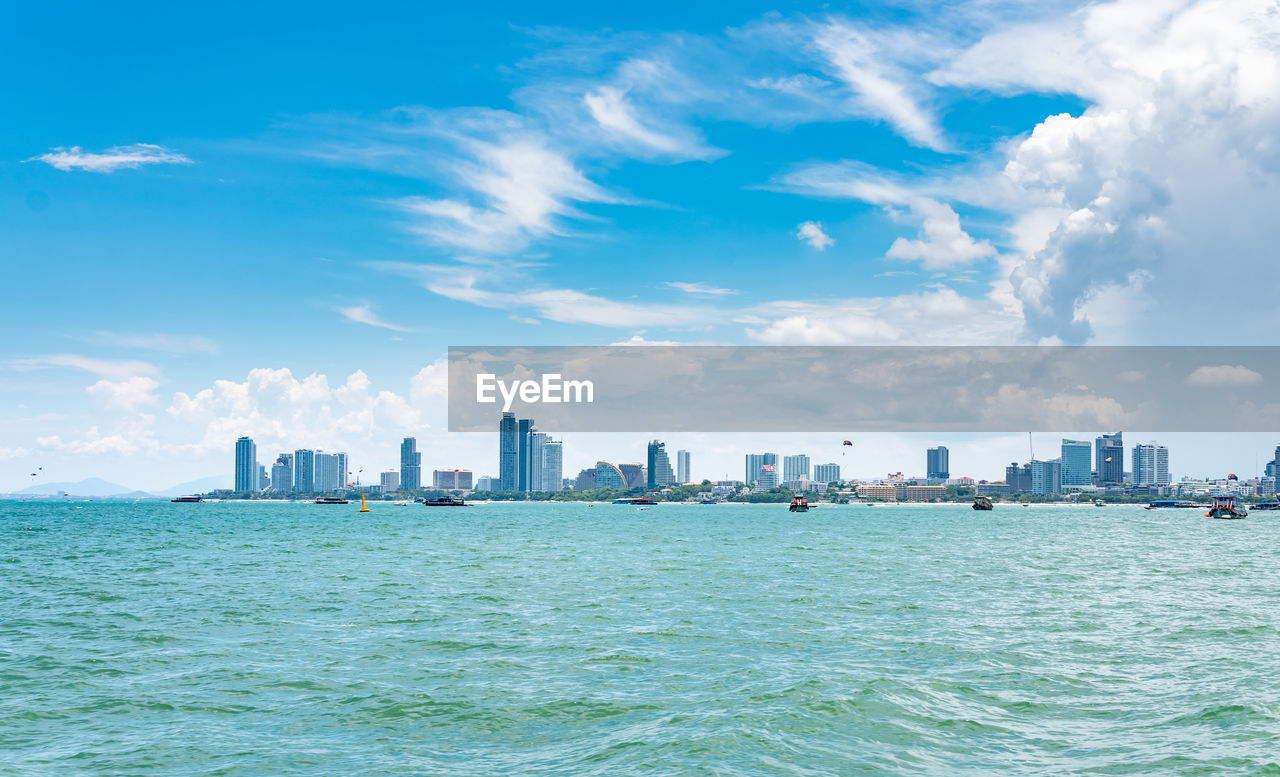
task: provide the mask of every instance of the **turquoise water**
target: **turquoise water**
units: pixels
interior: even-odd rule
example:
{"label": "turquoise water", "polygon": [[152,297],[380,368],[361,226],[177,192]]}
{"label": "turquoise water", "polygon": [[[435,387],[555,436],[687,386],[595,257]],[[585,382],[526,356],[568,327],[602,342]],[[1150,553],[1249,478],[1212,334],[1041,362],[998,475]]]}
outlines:
{"label": "turquoise water", "polygon": [[825,507],[797,516],[780,506],[484,505],[462,509],[377,504],[364,516],[351,506],[215,504],[0,503],[0,775],[1129,775],[1280,775],[1280,516],[1258,514],[1245,521],[1212,521],[1193,511],[1107,507],[1003,507],[986,514],[951,506]]}

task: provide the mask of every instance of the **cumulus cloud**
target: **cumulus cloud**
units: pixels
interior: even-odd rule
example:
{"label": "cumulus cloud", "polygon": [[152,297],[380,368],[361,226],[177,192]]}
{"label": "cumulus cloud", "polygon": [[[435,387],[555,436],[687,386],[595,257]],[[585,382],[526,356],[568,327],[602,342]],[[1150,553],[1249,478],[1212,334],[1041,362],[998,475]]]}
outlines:
{"label": "cumulus cloud", "polygon": [[925,269],[938,270],[950,268],[993,256],[997,252],[987,240],[976,241],[961,227],[958,215],[950,206],[929,198],[917,197],[911,199],[909,204],[911,215],[920,221],[919,239],[911,240],[899,237],[895,240],[886,253],[887,258],[920,261]]}
{"label": "cumulus cloud", "polygon": [[819,251],[823,251],[835,243],[834,239],[825,233],[820,223],[813,221],[805,221],[798,225],[796,236],[801,240],[808,243],[811,247]]}
{"label": "cumulus cloud", "polygon": [[159,400],[154,392],[159,387],[159,383],[150,377],[134,376],[122,381],[100,380],[86,389],[89,395],[102,401],[107,407],[132,412],[142,405],[155,404]]}
{"label": "cumulus cloud", "polygon": [[1253,370],[1241,365],[1220,365],[1218,366],[1203,366],[1196,369],[1187,377],[1186,381],[1189,385],[1215,387],[1222,387],[1256,385],[1263,382],[1263,376]]}
{"label": "cumulus cloud", "polygon": [[101,152],[88,152],[77,146],[54,148],[48,153],[31,158],[26,161],[40,161],[62,171],[79,170],[100,173],[112,173],[122,169],[134,169],[145,165],[166,164],[190,164],[192,160],[182,154],[159,145],[140,143],[131,145],[113,147]]}

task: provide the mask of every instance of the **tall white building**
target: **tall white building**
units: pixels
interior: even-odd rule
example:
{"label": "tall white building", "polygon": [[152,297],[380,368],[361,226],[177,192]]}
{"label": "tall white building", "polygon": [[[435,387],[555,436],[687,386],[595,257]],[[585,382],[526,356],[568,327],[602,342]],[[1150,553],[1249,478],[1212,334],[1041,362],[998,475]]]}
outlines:
{"label": "tall white building", "polygon": [[778,457],[776,453],[764,453],[762,454],[746,454],[745,459],[745,465],[744,482],[751,484],[759,483],[760,473],[763,466],[770,465],[776,467],[778,463]]}
{"label": "tall white building", "polygon": [[830,463],[828,464],[820,464],[814,466],[813,482],[825,484],[840,481],[840,465],[836,463]]}
{"label": "tall white building", "polygon": [[765,464],[760,467],[756,483],[759,490],[768,490],[776,487],[780,484],[779,473],[775,465],[771,464]]}
{"label": "tall white building", "polygon": [[677,451],[677,482],[680,484],[686,484],[692,482],[690,462],[690,451],[682,449]]}
{"label": "tall white building", "polygon": [[783,469],[782,476],[783,482],[790,482],[802,479],[802,477],[807,480],[810,475],[810,460],[809,456],[803,454],[783,456]]}
{"label": "tall white building", "polygon": [[529,444],[528,461],[528,491],[543,491],[543,455],[549,435],[532,430],[527,439]]}
{"label": "tall white building", "polygon": [[1171,479],[1169,471],[1168,450],[1165,446],[1153,442],[1146,444],[1138,444],[1133,448],[1132,481],[1134,485],[1143,486],[1167,486],[1171,484]]}
{"label": "tall white building", "polygon": [[271,478],[272,490],[278,493],[289,493],[293,488],[293,453],[280,453],[272,468]]}
{"label": "tall white building", "polygon": [[236,492],[255,492],[260,489],[259,468],[256,456],[256,445],[251,438],[245,436],[237,439],[235,446],[235,471],[234,484]]}
{"label": "tall white building", "polygon": [[547,436],[541,447],[541,485],[539,490],[546,492],[560,491],[562,487],[563,465],[562,458],[563,454],[562,441],[556,441]]}
{"label": "tall white building", "polygon": [[381,471],[380,478],[380,487],[383,492],[391,492],[399,490],[400,484],[400,474],[397,470]]}

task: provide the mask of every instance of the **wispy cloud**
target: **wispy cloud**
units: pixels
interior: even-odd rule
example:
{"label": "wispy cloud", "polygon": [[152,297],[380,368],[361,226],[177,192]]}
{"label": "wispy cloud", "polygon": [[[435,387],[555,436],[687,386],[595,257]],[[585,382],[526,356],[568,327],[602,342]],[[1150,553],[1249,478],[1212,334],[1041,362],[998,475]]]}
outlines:
{"label": "wispy cloud", "polygon": [[100,152],[87,152],[79,146],[57,147],[45,154],[30,158],[25,161],[40,161],[62,171],[80,170],[99,173],[112,173],[122,169],[134,169],[145,165],[166,164],[189,164],[193,161],[182,154],[159,145],[140,143],[126,146],[115,146]]}
{"label": "wispy cloud", "polygon": [[217,354],[220,349],[217,343],[205,337],[196,335],[177,335],[162,333],[124,333],[98,330],[82,338],[87,342],[141,350],[147,350],[177,355],[194,353]]}
{"label": "wispy cloud", "polygon": [[410,328],[384,321],[377,316],[367,304],[354,306],[336,308],[338,312],[347,319],[354,322],[399,332],[413,332]]}
{"label": "wispy cloud", "polygon": [[157,373],[156,366],[145,362],[126,360],[107,360],[71,354],[50,354],[9,360],[6,365],[12,370],[29,370],[59,368],[76,369],[88,372],[110,380],[126,380],[131,377],[153,375]]}
{"label": "wispy cloud", "polygon": [[707,284],[700,282],[691,282],[671,281],[663,283],[666,286],[672,288],[691,294],[714,296],[730,295],[739,293],[733,289],[713,287]]}
{"label": "wispy cloud", "polygon": [[819,251],[823,251],[835,243],[835,240],[825,233],[820,223],[813,221],[806,221],[797,226],[797,237],[801,240],[808,243],[811,247]]}

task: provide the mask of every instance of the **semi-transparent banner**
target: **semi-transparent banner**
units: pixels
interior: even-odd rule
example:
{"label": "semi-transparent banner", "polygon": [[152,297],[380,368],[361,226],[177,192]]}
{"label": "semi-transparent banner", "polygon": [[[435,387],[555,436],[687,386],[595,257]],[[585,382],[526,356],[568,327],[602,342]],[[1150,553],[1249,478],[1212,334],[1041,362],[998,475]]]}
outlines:
{"label": "semi-transparent banner", "polygon": [[449,431],[495,431],[504,411],[537,421],[539,428],[561,432],[1055,431],[1085,429],[1140,429],[1148,431],[1280,431],[1280,349],[1273,347],[868,347],[636,346],[504,347],[451,347],[449,351]]}

